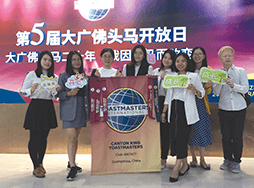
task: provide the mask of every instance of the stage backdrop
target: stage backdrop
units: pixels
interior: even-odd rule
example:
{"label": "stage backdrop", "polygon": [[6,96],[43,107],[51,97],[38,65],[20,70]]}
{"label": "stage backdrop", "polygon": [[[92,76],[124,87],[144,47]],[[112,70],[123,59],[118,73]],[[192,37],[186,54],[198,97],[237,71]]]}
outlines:
{"label": "stage backdrop", "polygon": [[[91,113],[90,117],[91,127],[91,138],[92,160],[91,174],[105,174],[131,172],[147,172],[160,171],[160,140],[159,125],[152,112],[156,111],[154,104],[158,107],[158,96],[156,95],[157,83],[157,78],[152,79],[151,77],[142,76],[137,79],[136,77],[114,78],[91,78],[90,86],[91,88]],[[153,100],[153,93],[155,93],[156,100]]]}
{"label": "stage backdrop", "polygon": [[168,48],[174,49],[177,53],[183,51],[190,55],[194,46],[203,46],[207,52],[208,64],[214,69],[220,69],[222,66],[218,58],[217,52],[224,45],[231,45],[236,51],[234,65],[245,68],[250,79],[254,68],[253,63],[254,57],[253,16],[254,2],[246,0],[226,0],[220,1],[210,0],[121,0],[18,0],[1,0],[0,15],[0,44],[1,48],[0,53],[0,103],[25,103],[30,101],[21,97],[18,92],[27,72],[35,69],[39,51],[48,50],[53,53],[55,61],[55,71],[57,75],[65,70],[66,58],[69,51],[78,50],[83,55],[85,71],[89,74],[94,67],[101,67],[100,53],[103,48],[110,47],[115,51],[116,56],[113,64],[114,68],[122,69],[123,65],[129,62],[131,49],[137,44],[143,44],[147,49],[148,53],[154,54],[156,61],[151,65],[155,68],[159,67],[162,54]]}

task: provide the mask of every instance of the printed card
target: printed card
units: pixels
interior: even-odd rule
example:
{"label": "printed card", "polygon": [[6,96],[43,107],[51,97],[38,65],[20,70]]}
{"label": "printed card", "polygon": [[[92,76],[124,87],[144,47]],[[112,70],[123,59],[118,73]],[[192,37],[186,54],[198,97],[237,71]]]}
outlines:
{"label": "printed card", "polygon": [[174,76],[167,75],[164,77],[163,86],[165,88],[186,88],[189,84],[189,78],[186,76],[182,75]]}
{"label": "printed card", "polygon": [[202,82],[206,82],[210,80],[214,83],[223,84],[225,84],[224,79],[227,78],[227,73],[225,71],[221,70],[215,70],[204,67],[202,67],[200,71],[199,77],[200,76]]}
{"label": "printed card", "polygon": [[52,92],[52,95],[56,95],[57,94],[56,87],[58,86],[57,81],[58,83],[58,78],[57,76],[53,77],[54,76],[49,77],[44,75],[41,75],[41,87],[40,91],[43,87],[43,89],[47,89],[47,90]]}
{"label": "printed card", "polygon": [[82,88],[87,84],[87,80],[86,80],[83,72],[82,74],[76,73],[76,75],[73,75],[69,78],[68,78],[66,83],[65,84],[66,87],[70,89],[76,88],[77,87]]}

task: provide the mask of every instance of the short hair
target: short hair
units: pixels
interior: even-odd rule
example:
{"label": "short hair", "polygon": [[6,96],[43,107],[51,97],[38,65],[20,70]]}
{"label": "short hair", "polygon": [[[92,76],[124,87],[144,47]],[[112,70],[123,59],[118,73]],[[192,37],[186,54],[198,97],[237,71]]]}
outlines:
{"label": "short hair", "polygon": [[232,52],[234,56],[235,54],[235,52],[233,48],[229,46],[223,46],[223,48],[222,46],[218,52],[218,56],[220,57],[223,52],[228,50]]}
{"label": "short hair", "polygon": [[172,65],[171,64],[170,69],[172,69],[172,66],[174,62],[176,58],[176,54],[175,51],[171,50],[172,49],[167,49],[162,56],[161,61],[161,66],[159,70],[160,71],[164,69],[164,67],[163,62],[162,64],[163,59],[167,53],[169,53],[171,57],[172,61]]}
{"label": "short hair", "polygon": [[195,50],[200,49],[205,56],[205,57],[202,62],[201,69],[203,67],[207,67],[208,66],[207,63],[207,56],[206,52],[204,48],[200,46],[195,47],[192,51],[191,58],[191,59],[195,64],[194,63],[195,67],[196,70],[196,64],[194,60],[193,59],[194,52]]}
{"label": "short hair", "polygon": [[114,52],[111,48],[107,47],[109,48],[105,48],[101,51],[100,56],[102,57],[104,53],[109,52],[110,52],[114,60],[115,57]]}
{"label": "short hair", "polygon": [[[187,72],[193,72],[195,71],[195,67],[187,54],[183,52],[179,53],[178,53],[176,57],[176,59],[180,56],[183,56],[187,61],[187,66],[185,70]],[[179,72],[178,68],[177,70],[175,63],[176,65],[176,61],[174,63],[173,61],[172,67],[172,71],[177,72]]]}
{"label": "short hair", "polygon": [[70,75],[75,75],[74,70],[73,72],[72,61],[72,56],[76,54],[80,57],[81,61],[81,65],[79,69],[79,73],[84,73],[83,66],[83,60],[79,52],[77,51],[70,51],[67,57],[66,68],[66,72]]}
{"label": "short hair", "polygon": [[53,76],[54,78],[54,61],[52,53],[49,51],[42,51],[39,55],[37,65],[37,69],[35,71],[37,77],[40,78],[41,74],[42,74],[42,70],[41,61],[43,57],[45,54],[49,55],[49,56],[51,59],[51,65],[49,69],[47,71],[47,76],[49,77]]}

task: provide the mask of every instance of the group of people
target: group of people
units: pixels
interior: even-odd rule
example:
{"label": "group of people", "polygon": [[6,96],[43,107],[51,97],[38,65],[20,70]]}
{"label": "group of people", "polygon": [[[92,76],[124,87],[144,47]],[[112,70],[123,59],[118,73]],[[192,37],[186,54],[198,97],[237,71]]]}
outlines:
{"label": "group of people", "polygon": [[[243,96],[243,94],[247,93],[249,88],[248,80],[246,71],[242,68],[234,66],[233,63],[235,53],[233,48],[229,46],[224,46],[219,50],[218,55],[223,66],[223,70],[227,73],[228,77],[224,79],[225,85],[213,83],[210,79],[207,83],[202,83],[198,75],[202,67],[207,67],[207,56],[203,47],[194,47],[190,59],[186,53],[175,54],[172,50],[165,51],[161,61],[161,67],[155,70],[155,74],[158,75],[159,89],[159,100],[161,116],[161,121],[160,125],[161,133],[161,168],[166,168],[166,161],[169,149],[169,141],[171,144],[171,155],[177,158],[176,162],[169,180],[171,182],[177,182],[180,176],[184,175],[189,171],[190,167],[196,167],[198,162],[195,154],[194,147],[198,147],[200,155],[200,166],[205,170],[210,170],[211,166],[205,162],[204,156],[205,148],[212,143],[209,117],[210,111],[207,95],[213,90],[216,95],[220,95],[219,106],[219,116],[222,138],[222,142],[224,158],[224,162],[220,167],[221,170],[229,170],[234,173],[238,173],[241,171],[240,166],[243,144],[243,132],[246,114],[247,105]],[[163,80],[166,74],[173,75],[185,75],[189,78],[190,82],[186,89],[178,88],[172,88],[164,89],[162,86]],[[190,165],[187,163],[188,147],[189,146],[192,157]]]}
{"label": "group of people", "polygon": [[[211,93],[212,87],[215,94],[220,95],[219,108],[219,116],[221,127],[222,139],[224,158],[224,162],[219,168],[223,170],[228,169],[235,173],[239,173],[243,143],[242,137],[246,113],[246,106],[244,98],[241,94],[245,94],[248,90],[249,86],[246,71],[233,65],[234,53],[233,48],[226,46],[221,48],[218,54],[224,70],[228,73],[228,78],[224,79],[226,85],[216,84],[211,81],[202,83],[198,75],[201,68],[207,66],[207,56],[205,50],[201,47],[194,48],[190,57],[185,53],[176,54],[173,50],[168,49],[164,53],[161,60],[161,67],[154,70],[147,60],[147,53],[144,45],[137,45],[132,49],[131,56],[131,62],[123,66],[123,72],[111,67],[114,60],[114,51],[110,48],[104,48],[101,52],[100,56],[103,63],[103,67],[97,69],[93,69],[91,77],[111,77],[134,76],[157,75],[159,88],[159,107],[161,115],[160,129],[161,145],[161,169],[165,168],[168,154],[171,145],[171,155],[177,158],[173,171],[169,179],[170,183],[178,181],[179,176],[183,176],[189,171],[190,167],[196,167],[198,163],[195,154],[194,147],[199,147],[200,157],[200,166],[205,170],[210,170],[210,165],[205,162],[204,155],[205,147],[212,144],[209,116],[210,112],[207,94]],[[43,159],[45,154],[47,143],[47,139],[50,129],[57,128],[57,121],[52,99],[60,98],[60,118],[63,122],[63,129],[66,129],[68,137],[68,155],[69,161],[67,165],[69,172],[67,176],[67,180],[74,180],[77,173],[82,171],[82,168],[76,165],[75,159],[78,146],[78,138],[81,128],[86,126],[90,113],[89,98],[89,82],[90,76],[85,73],[83,67],[83,60],[79,52],[75,51],[71,51],[67,57],[66,70],[59,75],[57,91],[57,95],[54,95],[40,85],[40,79],[41,75],[51,76],[55,77],[54,72],[54,61],[51,52],[47,51],[42,51],[39,56],[36,70],[29,72],[26,76],[20,92],[23,96],[28,96],[32,99],[28,107],[27,112],[25,117],[24,128],[30,130],[30,138],[28,146],[29,153],[34,166],[33,174],[39,178],[45,177],[46,171],[43,165]],[[170,88],[166,89],[162,87],[163,80],[166,75],[186,75],[190,80],[189,85],[185,88]],[[67,79],[77,73],[81,74],[84,73],[87,84],[82,88],[76,88],[70,89],[65,86]],[[192,155],[192,160],[189,165],[187,161],[188,151],[188,145]]]}

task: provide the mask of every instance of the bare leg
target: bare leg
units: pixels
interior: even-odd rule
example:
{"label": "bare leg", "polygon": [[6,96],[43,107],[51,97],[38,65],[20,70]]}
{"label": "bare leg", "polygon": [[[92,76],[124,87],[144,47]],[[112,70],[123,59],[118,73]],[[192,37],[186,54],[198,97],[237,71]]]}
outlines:
{"label": "bare leg", "polygon": [[75,159],[77,148],[78,131],[78,129],[76,128],[69,128],[67,129],[68,141],[68,148],[67,146],[68,155],[71,168],[72,166],[73,168],[76,164],[75,163]]}
{"label": "bare leg", "polygon": [[180,160],[182,160],[182,164],[183,164],[180,170],[181,173],[185,173],[188,168],[187,157],[183,159]]}
{"label": "bare leg", "polygon": [[195,150],[193,146],[189,146],[190,151],[192,156],[192,161],[190,163],[191,166],[194,167],[197,165],[197,159],[195,154]]}
{"label": "bare leg", "polygon": [[200,165],[201,165],[206,168],[206,167],[210,167],[210,164],[207,164],[205,161],[204,157],[205,147],[199,147],[200,159]]}
{"label": "bare leg", "polygon": [[81,131],[81,128],[77,128],[76,131],[77,129],[77,137],[76,146],[75,150],[76,148],[75,152],[75,156],[76,156],[78,145],[78,138]]}
{"label": "bare leg", "polygon": [[178,178],[179,174],[180,167],[182,162],[183,162],[183,159],[177,159],[174,167],[171,175],[172,178]]}

